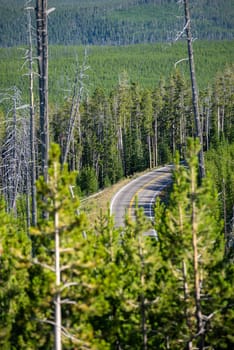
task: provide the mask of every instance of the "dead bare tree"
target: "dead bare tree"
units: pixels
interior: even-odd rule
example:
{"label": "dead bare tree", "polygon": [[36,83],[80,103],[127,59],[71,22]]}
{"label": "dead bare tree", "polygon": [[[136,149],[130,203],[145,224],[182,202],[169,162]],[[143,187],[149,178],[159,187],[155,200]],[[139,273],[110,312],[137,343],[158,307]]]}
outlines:
{"label": "dead bare tree", "polygon": [[48,180],[48,163],[49,141],[49,129],[48,106],[48,41],[47,18],[48,20],[47,0],[37,0],[35,9],[36,13],[37,44],[37,50],[39,82],[39,89],[40,111],[40,137],[41,159],[42,173],[46,181]]}
{"label": "dead bare tree", "polygon": [[31,11],[35,8],[27,6],[32,1],[30,0],[26,4],[27,17],[28,31],[28,43],[29,47],[26,56],[28,62],[29,74],[29,93],[30,103],[29,107],[30,113],[30,151],[31,155],[30,170],[31,192],[31,223],[34,227],[37,222],[37,212],[36,189],[36,171],[35,148],[35,118],[34,95],[34,81],[33,58],[33,49],[32,28]]}
{"label": "dead bare tree", "polygon": [[200,118],[199,105],[198,91],[196,79],[195,68],[193,49],[193,40],[191,28],[191,21],[189,7],[189,0],[179,0],[178,3],[183,3],[184,9],[185,24],[183,30],[179,32],[176,36],[175,41],[179,40],[186,32],[188,53],[188,57],[181,59],[175,63],[175,67],[180,63],[184,61],[189,61],[190,75],[192,95],[193,108],[194,116],[195,131],[195,135],[199,140],[201,148],[198,154],[199,166],[199,178],[201,179],[205,177],[205,168],[203,148],[203,140],[202,127]]}
{"label": "dead bare tree", "polygon": [[84,89],[84,81],[86,77],[86,72],[89,68],[86,63],[87,63],[87,51],[85,51],[85,54],[82,66],[80,68],[78,64],[77,63],[75,78],[73,85],[72,100],[70,115],[68,126],[66,134],[66,138],[65,147],[62,158],[62,164],[66,163],[68,158],[69,151],[71,146],[71,143],[73,139],[75,127],[77,126],[78,132],[78,139],[80,143],[82,139],[81,135],[80,114],[79,107],[80,109],[80,103],[83,95]]}
{"label": "dead bare tree", "polygon": [[[8,91],[4,98],[9,100],[12,105],[6,117],[5,138],[1,152],[2,161],[1,168],[1,174],[2,190],[6,203],[6,207],[7,211],[13,211],[17,216],[17,200],[21,194],[27,194],[30,189],[30,186],[27,181],[29,177],[29,169],[28,165],[30,161],[29,130],[29,122],[27,116],[28,105],[22,105],[20,91],[14,86],[13,91],[9,90]],[[27,221],[29,224],[29,214],[27,214]]]}
{"label": "dead bare tree", "polygon": [[205,169],[203,149],[203,139],[201,126],[199,109],[198,96],[198,92],[196,80],[195,67],[193,50],[193,46],[192,44],[193,40],[191,30],[191,22],[189,8],[189,0],[183,0],[184,5],[185,25],[184,29],[186,33],[188,50],[188,54],[190,70],[190,74],[192,93],[193,106],[195,126],[196,130],[196,136],[199,140],[201,147],[198,155],[199,163],[199,173],[200,179],[205,177]]}

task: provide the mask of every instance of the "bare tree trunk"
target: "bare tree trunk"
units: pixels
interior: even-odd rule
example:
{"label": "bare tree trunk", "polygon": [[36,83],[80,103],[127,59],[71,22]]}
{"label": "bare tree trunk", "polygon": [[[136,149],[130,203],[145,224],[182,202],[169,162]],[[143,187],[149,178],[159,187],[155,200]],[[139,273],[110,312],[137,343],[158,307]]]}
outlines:
{"label": "bare tree trunk", "polygon": [[26,180],[26,217],[27,229],[29,229],[31,225],[31,212],[30,197],[29,192],[30,192],[29,188],[30,190],[30,178],[29,180],[30,174],[29,175],[30,170],[27,169]]}
{"label": "bare tree trunk", "polygon": [[217,112],[217,130],[218,140],[220,140],[220,108],[218,105]]}
{"label": "bare tree trunk", "polygon": [[154,167],[157,167],[158,163],[158,125],[157,114],[155,114],[154,121]]}
{"label": "bare tree trunk", "polygon": [[142,349],[145,350],[147,350],[148,346],[147,328],[146,317],[146,305],[144,292],[145,282],[144,260],[144,258],[142,246],[142,239],[139,235],[138,242],[139,240],[139,253],[141,261],[141,286],[142,290],[140,300],[141,320],[142,339],[143,343]]}
{"label": "bare tree trunk", "polygon": [[81,146],[82,142],[81,127],[80,113],[79,108],[80,108],[80,104],[84,89],[84,80],[86,76],[85,73],[88,68],[90,68],[86,65],[87,57],[87,53],[85,50],[85,55],[84,60],[79,72],[79,68],[77,64],[77,68],[73,88],[72,105],[71,107],[69,123],[67,131],[65,146],[65,148],[62,159],[62,164],[66,163],[67,161],[69,151],[71,147],[71,143],[75,140],[73,138],[74,136],[74,130],[77,122],[78,135],[78,139]]}
{"label": "bare tree trunk", "polygon": [[175,156],[176,148],[176,137],[175,133],[176,135],[175,127],[176,129],[175,124],[175,120],[173,120],[172,123],[172,130],[171,134],[172,142],[172,152],[173,156]]}
{"label": "bare tree trunk", "polygon": [[147,135],[148,150],[149,158],[149,167],[151,170],[152,166],[152,162],[151,147],[151,136],[149,135]]}
{"label": "bare tree trunk", "polygon": [[197,336],[201,339],[199,343],[199,350],[201,350],[205,347],[203,345],[204,333],[204,329],[202,313],[201,306],[201,298],[200,283],[201,283],[200,279],[198,259],[199,259],[198,252],[197,224],[196,205],[195,200],[196,192],[195,188],[196,180],[196,174],[194,166],[191,170],[192,171],[191,176],[191,187],[192,209],[192,233],[193,255],[193,264],[194,284],[194,288],[195,308],[196,324]]}
{"label": "bare tree trunk", "polygon": [[220,126],[221,128],[222,136],[224,136],[224,125],[225,111],[225,107],[223,106],[222,105],[221,112]]}
{"label": "bare tree trunk", "polygon": [[[186,322],[188,329],[192,330],[192,326],[191,322],[188,308],[189,306],[189,290],[187,280],[187,270],[185,261],[183,260],[182,264],[183,278],[184,299],[185,303],[185,314]],[[193,349],[192,342],[190,339],[187,344],[187,350],[191,350]]]}
{"label": "bare tree trunk", "polygon": [[[55,304],[55,350],[62,350],[61,333],[62,322],[61,311],[61,294],[59,288],[60,290],[61,279],[60,258],[60,247],[59,226],[59,214],[57,208],[57,203],[55,203],[55,209],[56,207],[54,220],[55,230],[55,265],[56,285]],[[56,187],[58,182],[57,179],[57,175],[58,171],[57,167],[58,165],[55,161],[54,165],[55,169],[55,181]]]}
{"label": "bare tree trunk", "polygon": [[21,95],[19,90],[14,86],[12,95],[8,95],[13,101],[13,106],[11,110],[12,114],[9,115],[6,121],[6,133],[2,151],[2,168],[1,181],[3,189],[2,188],[6,202],[7,211],[13,211],[16,216],[17,214],[17,203],[18,195],[25,192],[25,185],[27,184],[28,166],[30,160],[28,156],[29,152],[28,136],[29,134],[28,121],[22,113],[22,110],[28,107],[28,105],[21,105]]}
{"label": "bare tree trunk", "polygon": [[17,146],[16,139],[16,127],[17,120],[16,111],[17,107],[16,102],[16,95],[14,98],[13,121],[13,127],[12,142],[13,148],[12,157],[14,164],[13,162],[14,175],[12,174],[9,175],[11,176],[15,176],[15,178],[13,178],[12,199],[11,197],[11,207],[16,215],[16,204],[17,188],[18,176],[16,176],[17,172],[16,167],[17,169],[17,165],[16,146]]}
{"label": "bare tree trunk", "polygon": [[47,0],[37,0],[36,5],[36,13],[37,35],[37,45],[38,61],[39,83],[40,114],[40,135],[41,147],[42,169],[42,173],[46,182],[48,181],[48,162],[49,140],[49,131],[48,108],[48,42],[47,19]]}
{"label": "bare tree trunk", "polygon": [[193,105],[195,125],[196,131],[196,137],[198,137],[201,146],[201,150],[200,150],[198,155],[199,163],[199,173],[200,179],[204,178],[205,176],[205,169],[203,149],[203,140],[200,120],[199,111],[198,95],[196,79],[194,59],[192,42],[191,25],[189,9],[189,0],[184,0],[184,1],[185,23],[186,21],[185,27],[187,39],[188,49],[189,62],[190,68],[190,73],[192,92]]}
{"label": "bare tree trunk", "polygon": [[227,221],[227,215],[226,198],[226,190],[225,181],[223,177],[222,182],[222,193],[223,209],[224,225],[224,229],[225,245],[225,252],[227,253],[228,236]]}
{"label": "bare tree trunk", "polygon": [[206,150],[210,149],[209,148],[209,140],[210,124],[210,105],[208,105],[206,109]]}
{"label": "bare tree trunk", "polygon": [[29,49],[28,53],[29,67],[29,74],[30,84],[29,88],[30,100],[30,140],[31,162],[31,195],[32,209],[31,214],[32,218],[31,222],[34,227],[37,223],[37,213],[36,190],[36,184],[35,186],[36,178],[36,172],[35,168],[36,164],[35,159],[35,121],[34,98],[34,93],[33,89],[34,87],[33,64],[33,60],[32,37],[32,30],[30,8],[27,9],[28,25],[28,29]]}
{"label": "bare tree trunk", "polygon": [[122,166],[123,166],[124,173],[125,175],[125,169],[124,154],[123,137],[123,135],[121,125],[119,125],[118,128],[117,132],[118,140],[118,150],[120,154]]}
{"label": "bare tree trunk", "polygon": [[[148,347],[147,346],[148,341],[147,338],[147,330],[146,317],[145,308],[146,308],[145,304],[145,300],[144,293],[142,293],[141,296],[141,325],[142,329],[143,343],[143,350],[147,350]],[[141,278],[143,278],[142,276]]]}

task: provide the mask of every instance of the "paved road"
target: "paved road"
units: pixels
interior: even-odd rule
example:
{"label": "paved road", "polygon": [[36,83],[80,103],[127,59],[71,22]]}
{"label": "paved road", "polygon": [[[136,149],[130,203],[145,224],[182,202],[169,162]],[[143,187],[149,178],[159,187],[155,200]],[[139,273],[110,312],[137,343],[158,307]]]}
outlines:
{"label": "paved road", "polygon": [[110,206],[111,215],[113,213],[115,220],[115,225],[119,227],[120,226],[124,226],[124,218],[126,213],[134,217],[135,198],[138,197],[138,206],[144,208],[145,215],[151,219],[154,217],[154,204],[156,196],[171,182],[171,172],[172,166],[167,166],[165,167],[159,168],[149,172],[133,180],[129,183],[123,187],[116,193],[112,199]]}

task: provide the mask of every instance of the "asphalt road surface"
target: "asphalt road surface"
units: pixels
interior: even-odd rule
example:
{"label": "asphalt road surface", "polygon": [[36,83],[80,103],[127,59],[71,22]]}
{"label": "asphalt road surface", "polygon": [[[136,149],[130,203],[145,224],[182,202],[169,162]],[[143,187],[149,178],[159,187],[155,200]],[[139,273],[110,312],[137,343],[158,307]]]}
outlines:
{"label": "asphalt road surface", "polygon": [[151,219],[153,219],[154,215],[154,205],[156,196],[171,182],[171,175],[172,165],[162,167],[151,171],[133,180],[129,183],[123,187],[116,193],[112,199],[110,206],[110,210],[114,217],[115,221],[115,225],[118,227],[124,226],[124,219],[126,214],[127,214],[134,218],[135,204],[135,199],[138,198],[138,206],[144,208],[145,215]]}

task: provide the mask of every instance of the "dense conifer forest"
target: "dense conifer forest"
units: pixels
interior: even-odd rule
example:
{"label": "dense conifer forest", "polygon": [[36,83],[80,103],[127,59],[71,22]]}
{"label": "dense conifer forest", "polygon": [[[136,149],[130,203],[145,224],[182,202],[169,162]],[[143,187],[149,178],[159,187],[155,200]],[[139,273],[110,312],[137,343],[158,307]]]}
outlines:
{"label": "dense conifer forest", "polygon": [[[232,1],[190,0],[193,35],[200,40],[193,41],[198,89],[198,116],[201,130],[198,138],[187,53],[183,7],[189,1],[133,0],[72,0],[50,1],[42,0],[30,1],[2,0],[0,4],[0,295],[0,348],[4,350],[38,349],[143,350],[168,349],[177,350],[206,350],[233,349],[234,293],[234,71],[233,21],[234,7]],[[118,228],[108,210],[92,216],[80,202],[91,195],[133,175],[173,162],[172,184],[160,198],[156,200],[153,221],[148,220],[136,205],[136,221],[126,216],[125,227]],[[201,178],[199,158],[202,149],[205,160],[205,176]],[[149,229],[155,229],[155,236],[146,235]]]}
{"label": "dense conifer forest", "polygon": [[[178,42],[171,44],[164,43],[160,44],[139,44],[119,47],[113,46],[57,46],[51,45],[49,48],[49,75],[50,101],[54,104],[62,104],[64,100],[70,96],[75,74],[78,66],[82,66],[84,60],[87,68],[84,81],[86,92],[91,95],[97,87],[101,88],[108,94],[117,87],[120,76],[125,70],[128,74],[130,82],[139,84],[143,88],[154,89],[159,83],[161,79],[168,80],[177,67],[187,82],[189,79],[189,70],[188,62],[184,61],[177,64],[181,59],[186,58],[187,52],[186,44],[183,40]],[[205,89],[213,84],[218,73],[222,73],[226,67],[231,66],[234,60],[234,41],[195,41],[194,44],[197,77],[199,89]],[[26,101],[28,80],[27,73],[28,69],[25,56],[27,48],[23,45],[22,47],[0,48],[0,58],[1,62],[0,71],[0,89],[3,90],[15,85],[21,90],[24,98]]]}
{"label": "dense conifer forest", "polygon": [[[76,44],[95,45],[126,45],[140,43],[169,42],[173,41],[178,31],[180,32],[183,27],[183,7],[178,5],[177,1],[165,0],[94,0],[87,1],[65,0],[49,0],[49,6],[56,8],[55,12],[49,16],[49,38],[51,44],[59,44],[72,45]],[[234,17],[233,0],[193,0],[192,3],[193,18],[195,31],[194,35],[199,39],[215,40],[234,39],[233,19]],[[26,28],[26,23],[24,11],[24,1],[12,0],[1,0],[0,7],[1,18],[0,35],[0,46],[12,46],[25,44],[27,41]]]}

